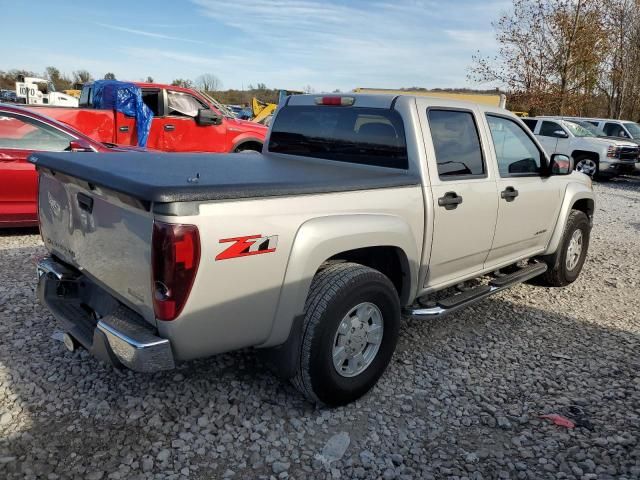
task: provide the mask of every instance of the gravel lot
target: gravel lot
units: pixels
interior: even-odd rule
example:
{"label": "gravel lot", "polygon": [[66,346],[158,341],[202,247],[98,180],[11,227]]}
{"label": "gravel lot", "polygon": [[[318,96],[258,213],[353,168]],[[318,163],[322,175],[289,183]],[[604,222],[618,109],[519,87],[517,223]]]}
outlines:
{"label": "gravel lot", "polygon": [[[176,371],[151,375],[111,370],[81,351],[72,354],[65,351],[51,317],[35,300],[33,256],[43,252],[40,237],[31,230],[0,232],[0,478],[128,478],[276,478],[493,479],[497,478],[640,479],[640,177],[597,184],[598,206],[589,257],[580,279],[569,288],[552,290],[528,285],[519,286],[454,316],[433,322],[406,321],[391,367],[374,390],[355,404],[333,410],[317,409],[303,401],[293,388],[271,377],[253,352],[241,352],[181,365]],[[539,418],[551,412],[571,417],[578,427],[570,430]]]}

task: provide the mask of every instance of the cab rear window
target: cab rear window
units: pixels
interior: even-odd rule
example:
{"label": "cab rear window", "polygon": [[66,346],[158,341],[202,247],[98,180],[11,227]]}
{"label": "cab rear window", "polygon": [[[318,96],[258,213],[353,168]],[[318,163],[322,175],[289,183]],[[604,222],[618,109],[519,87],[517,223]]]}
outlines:
{"label": "cab rear window", "polygon": [[405,132],[402,119],[397,111],[387,109],[331,106],[287,106],[280,110],[273,123],[268,148],[270,152],[319,158],[329,160],[401,169],[408,169],[408,161]]}

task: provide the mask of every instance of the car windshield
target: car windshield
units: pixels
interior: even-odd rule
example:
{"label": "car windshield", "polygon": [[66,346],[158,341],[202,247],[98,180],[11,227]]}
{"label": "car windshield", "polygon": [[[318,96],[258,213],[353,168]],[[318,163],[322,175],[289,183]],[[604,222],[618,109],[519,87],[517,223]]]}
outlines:
{"label": "car windshield", "polygon": [[626,122],[623,124],[635,140],[636,139],[640,139],[640,127],[637,123],[631,122]]}
{"label": "car windshield", "polygon": [[569,129],[572,134],[577,137],[592,137],[597,136],[577,123],[570,121],[564,121],[564,126]]}
{"label": "car windshield", "polygon": [[597,127],[590,123],[585,121],[572,121],[571,123],[577,124],[590,132],[595,136],[606,136],[606,135],[598,131]]}

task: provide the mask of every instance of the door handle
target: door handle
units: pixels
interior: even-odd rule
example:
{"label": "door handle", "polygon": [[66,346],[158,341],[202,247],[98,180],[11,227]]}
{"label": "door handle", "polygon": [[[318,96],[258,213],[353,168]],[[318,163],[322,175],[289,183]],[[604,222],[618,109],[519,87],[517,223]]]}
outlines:
{"label": "door handle", "polygon": [[164,130],[167,131],[173,131],[175,130],[175,126],[171,124],[168,124],[164,126]]}
{"label": "door handle", "polygon": [[88,213],[92,213],[93,203],[93,198],[85,194],[79,192],[78,194],[77,192],[77,201],[80,209],[87,211]]}
{"label": "door handle", "polygon": [[451,210],[457,208],[457,206],[463,202],[462,196],[458,196],[456,192],[448,192],[442,197],[438,198],[438,205],[445,208],[447,210]]}
{"label": "door handle", "polygon": [[519,194],[518,190],[511,186],[510,186],[505,189],[505,190],[501,192],[501,198],[505,199],[508,203],[514,200]]}
{"label": "door handle", "polygon": [[129,126],[120,126],[119,129],[120,132],[128,132],[129,130]]}

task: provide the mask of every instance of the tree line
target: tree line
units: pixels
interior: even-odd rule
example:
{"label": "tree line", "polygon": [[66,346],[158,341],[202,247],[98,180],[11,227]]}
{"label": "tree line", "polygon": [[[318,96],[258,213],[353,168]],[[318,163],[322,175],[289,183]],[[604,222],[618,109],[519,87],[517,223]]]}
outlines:
{"label": "tree line", "polygon": [[640,116],[640,0],[513,0],[511,9],[493,23],[499,48],[496,56],[490,57],[478,52],[473,57],[468,76],[473,82],[497,84],[508,92],[508,107],[513,110],[527,111],[530,115],[549,114],[591,116],[637,120]]}
{"label": "tree line", "polygon": [[[249,84],[246,89],[236,89],[222,90],[222,81],[215,75],[208,72],[197,77],[193,80],[185,78],[177,78],[172,81],[172,85],[200,90],[209,93],[222,103],[229,104],[249,105],[254,96],[265,102],[274,103],[278,101],[279,90],[267,87],[264,83]],[[71,75],[63,73],[55,66],[49,66],[42,72],[36,72],[22,69],[0,70],[0,89],[7,90],[15,90],[15,82],[22,81],[24,77],[33,77],[46,79],[59,91],[81,88],[81,85],[96,79],[88,70],[81,69],[73,71]],[[101,78],[111,80],[116,80],[116,74],[108,72]],[[141,78],[141,82],[154,83],[154,78],[149,76]],[[311,86],[306,88],[312,90]]]}
{"label": "tree line", "polygon": [[[88,82],[95,80],[92,74],[87,70],[82,69],[73,71],[71,75],[61,72],[56,66],[49,66],[42,72],[37,72],[21,69],[13,69],[6,71],[0,70],[0,89],[11,90],[15,90],[15,83],[21,81],[26,77],[42,78],[52,83],[56,91],[60,91],[74,89]],[[116,80],[115,73],[108,72],[101,78],[109,80]],[[140,81],[153,82],[153,78],[149,76]]]}

